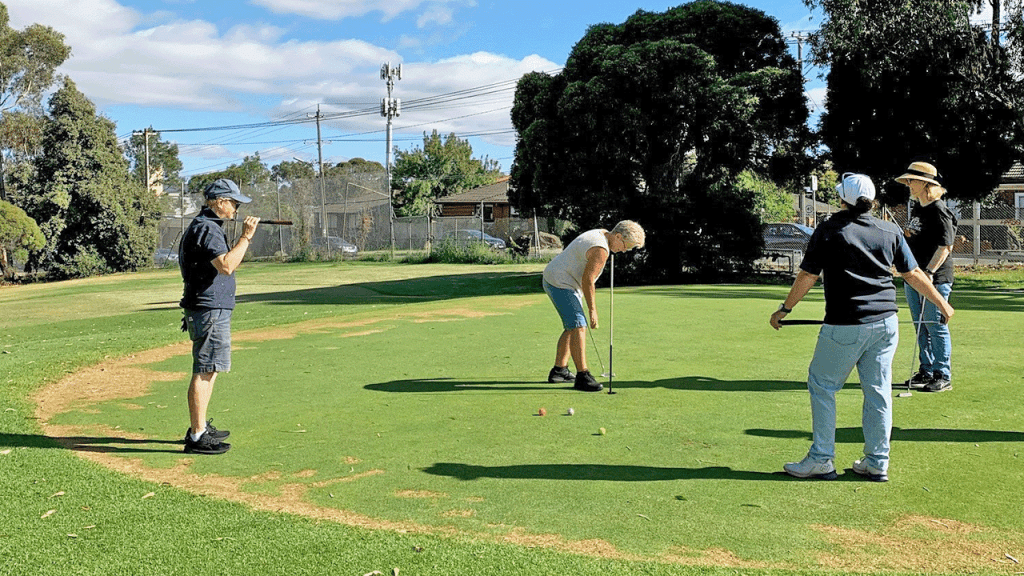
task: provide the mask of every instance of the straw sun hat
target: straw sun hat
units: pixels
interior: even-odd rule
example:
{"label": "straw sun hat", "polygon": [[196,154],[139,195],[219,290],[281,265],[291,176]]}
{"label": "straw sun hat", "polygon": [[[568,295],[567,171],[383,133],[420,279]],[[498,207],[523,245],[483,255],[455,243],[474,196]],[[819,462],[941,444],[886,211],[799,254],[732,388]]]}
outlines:
{"label": "straw sun hat", "polygon": [[941,186],[939,179],[941,178],[936,169],[931,163],[917,161],[912,163],[907,169],[905,174],[895,179],[899,183],[909,186],[909,180],[919,180]]}

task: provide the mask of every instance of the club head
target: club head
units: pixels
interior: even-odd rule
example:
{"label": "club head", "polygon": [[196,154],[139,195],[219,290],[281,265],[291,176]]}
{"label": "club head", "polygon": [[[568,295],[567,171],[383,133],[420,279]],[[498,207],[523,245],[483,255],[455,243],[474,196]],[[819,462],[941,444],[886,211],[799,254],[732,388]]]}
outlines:
{"label": "club head", "polygon": [[610,377],[614,377],[616,375],[609,373],[606,372],[601,374],[602,377],[606,378]]}
{"label": "club head", "polygon": [[617,391],[615,391],[611,389],[609,389],[608,392],[609,395],[617,394]]}

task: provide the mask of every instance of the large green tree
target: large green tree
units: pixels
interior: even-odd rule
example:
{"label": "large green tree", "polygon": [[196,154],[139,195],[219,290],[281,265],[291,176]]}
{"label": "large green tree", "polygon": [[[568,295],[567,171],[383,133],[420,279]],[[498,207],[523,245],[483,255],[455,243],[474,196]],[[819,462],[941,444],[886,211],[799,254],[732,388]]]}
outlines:
{"label": "large green tree", "polygon": [[14,269],[6,254],[11,254],[20,261],[25,261],[28,255],[28,251],[41,249],[45,243],[44,237],[36,222],[32,219],[20,208],[8,202],[0,200],[0,255],[0,274],[7,279],[14,275]]}
{"label": "large green tree", "polygon": [[442,138],[435,129],[431,134],[424,134],[422,147],[417,146],[405,152],[395,147],[395,160],[392,172],[392,185],[395,190],[394,202],[396,214],[403,216],[426,214],[434,200],[494,182],[501,175],[497,161],[486,158],[482,159],[473,158],[471,146],[468,141],[458,138],[453,132]]}
{"label": "large green tree", "polygon": [[861,171],[873,177],[882,191],[882,199],[890,204],[907,200],[907,188],[891,181],[914,159],[928,159],[936,164],[952,197],[970,200],[985,197],[996,187],[1002,174],[1021,156],[1024,131],[1022,120],[1024,85],[1006,48],[991,41],[988,31],[970,22],[973,3],[953,0],[807,0],[809,7],[822,9],[827,19],[811,39],[814,60],[827,68],[828,106],[821,119],[821,134],[838,171]]}
{"label": "large green tree", "polygon": [[[0,118],[8,125],[7,115],[14,111],[32,114],[40,109],[42,97],[57,79],[56,70],[70,55],[71,50],[64,42],[64,36],[49,27],[36,24],[31,25],[20,31],[11,29],[8,8],[0,2]],[[7,198],[5,182],[4,157],[7,150],[18,145],[20,137],[17,131],[5,130],[1,133],[4,137],[0,142],[0,201]]]}
{"label": "large green tree", "polygon": [[31,255],[29,264],[58,277],[73,277],[113,271],[133,271],[150,264],[156,243],[156,226],[159,216],[155,194],[130,179],[127,162],[118,144],[113,121],[97,115],[95,106],[78,90],[72,81],[65,79],[64,84],[50,99],[49,114],[43,133],[41,154],[35,160],[35,178],[29,182],[23,208],[39,225],[46,239],[45,246]]}
{"label": "large green tree", "polygon": [[674,282],[690,276],[710,280],[748,267],[759,254],[762,242],[753,189],[735,185],[738,174],[750,167],[766,171],[776,151],[795,148],[792,144],[806,133],[807,112],[798,68],[788,51],[777,21],[760,11],[730,3],[706,0],[689,3],[661,13],[639,11],[622,24],[593,25],[573,49],[561,74],[528,73],[518,83],[511,119],[519,135],[511,176],[512,202],[525,213],[536,211],[575,222],[581,228],[606,227],[625,217],[640,222],[648,232],[648,248],[624,264],[649,281]]}

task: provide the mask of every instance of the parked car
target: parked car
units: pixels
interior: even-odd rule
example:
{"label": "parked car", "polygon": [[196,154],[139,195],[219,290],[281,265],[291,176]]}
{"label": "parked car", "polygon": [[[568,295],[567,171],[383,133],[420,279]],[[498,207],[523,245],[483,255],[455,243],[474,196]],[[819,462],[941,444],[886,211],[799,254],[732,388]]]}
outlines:
{"label": "parked car", "polygon": [[339,237],[335,236],[327,236],[326,239],[321,236],[314,236],[311,243],[314,248],[323,249],[329,248],[332,252],[339,252],[346,256],[356,256],[358,253],[358,247],[354,244],[350,243]]}
{"label": "parked car", "polygon": [[810,227],[794,223],[770,223],[763,225],[763,236],[765,244],[765,251],[769,253],[775,251],[789,250],[804,252],[814,229]]}
{"label": "parked car", "polygon": [[179,257],[176,250],[165,248],[156,249],[154,256],[154,265],[160,267],[170,265],[177,265],[179,261]]}
{"label": "parked car", "polygon": [[484,242],[494,249],[503,250],[506,248],[506,244],[502,239],[491,236],[478,230],[470,229],[462,229],[445,232],[442,237],[442,241],[453,241],[460,245],[464,245],[470,242]]}

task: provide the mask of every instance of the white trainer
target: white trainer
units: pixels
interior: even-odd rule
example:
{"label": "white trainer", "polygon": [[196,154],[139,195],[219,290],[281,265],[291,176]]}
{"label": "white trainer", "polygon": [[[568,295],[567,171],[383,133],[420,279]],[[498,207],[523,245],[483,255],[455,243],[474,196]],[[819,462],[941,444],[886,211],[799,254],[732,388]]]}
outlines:
{"label": "white trainer", "polygon": [[852,466],[854,472],[873,481],[880,482],[884,482],[888,481],[887,471],[876,468],[870,465],[863,460],[855,460]]}
{"label": "white trainer", "polygon": [[783,468],[786,473],[797,478],[811,478],[829,480],[833,480],[838,477],[833,462],[829,460],[822,462],[817,462],[805,457],[802,461],[786,463]]}

